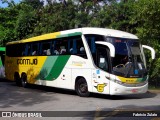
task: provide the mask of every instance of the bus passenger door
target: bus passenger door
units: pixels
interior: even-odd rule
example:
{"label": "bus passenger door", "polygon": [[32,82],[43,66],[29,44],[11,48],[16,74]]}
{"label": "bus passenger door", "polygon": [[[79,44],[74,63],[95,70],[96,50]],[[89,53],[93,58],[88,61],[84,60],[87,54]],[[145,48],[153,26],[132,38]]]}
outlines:
{"label": "bus passenger door", "polygon": [[110,53],[109,55],[109,49],[102,45],[97,45],[96,48],[96,52],[95,59],[94,61],[97,68],[98,69],[92,70],[92,77],[94,86],[93,91],[94,92],[102,93],[105,94],[109,94],[109,79],[107,79],[108,77],[106,76],[109,76],[110,66],[109,61],[110,61],[109,57]]}

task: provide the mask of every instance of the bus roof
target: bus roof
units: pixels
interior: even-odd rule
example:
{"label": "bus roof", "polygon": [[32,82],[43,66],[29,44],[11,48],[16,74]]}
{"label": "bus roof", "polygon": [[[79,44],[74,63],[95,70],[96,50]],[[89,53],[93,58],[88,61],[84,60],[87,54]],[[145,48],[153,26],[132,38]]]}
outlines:
{"label": "bus roof", "polygon": [[4,47],[0,47],[0,51],[5,51],[7,49]]}
{"label": "bus roof", "polygon": [[138,37],[132,34],[118,30],[103,28],[87,27],[83,27],[85,28],[79,28],[67,30],[58,32],[50,33],[34,37],[18,41],[13,41],[6,44],[12,44],[21,43],[30,42],[42,40],[47,40],[52,39],[65,37],[70,36],[74,36],[84,34],[92,34],[103,35],[113,37],[127,38],[132,39],[138,39]]}

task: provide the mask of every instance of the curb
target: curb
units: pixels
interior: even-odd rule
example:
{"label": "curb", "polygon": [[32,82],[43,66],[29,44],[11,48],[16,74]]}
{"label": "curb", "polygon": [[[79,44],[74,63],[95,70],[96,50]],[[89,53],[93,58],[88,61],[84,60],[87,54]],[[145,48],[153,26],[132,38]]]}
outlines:
{"label": "curb", "polygon": [[148,90],[149,93],[160,93],[160,90]]}

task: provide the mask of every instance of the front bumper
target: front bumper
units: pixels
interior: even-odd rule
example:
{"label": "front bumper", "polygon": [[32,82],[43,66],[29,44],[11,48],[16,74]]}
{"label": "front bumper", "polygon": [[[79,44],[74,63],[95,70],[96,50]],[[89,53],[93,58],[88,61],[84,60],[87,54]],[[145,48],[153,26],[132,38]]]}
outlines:
{"label": "front bumper", "polygon": [[148,89],[148,83],[146,83],[146,84],[142,86],[132,87],[127,87],[116,83],[112,81],[110,83],[110,95],[124,95],[133,94],[137,94],[146,93]]}

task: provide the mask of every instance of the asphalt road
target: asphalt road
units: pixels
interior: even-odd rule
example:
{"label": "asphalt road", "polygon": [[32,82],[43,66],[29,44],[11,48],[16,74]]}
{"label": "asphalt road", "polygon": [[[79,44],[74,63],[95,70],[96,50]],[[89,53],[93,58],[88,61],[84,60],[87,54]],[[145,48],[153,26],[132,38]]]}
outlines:
{"label": "asphalt road", "polygon": [[[24,112],[41,112],[42,117],[34,118],[22,118],[25,119],[33,120],[31,119],[37,120],[41,120],[46,119],[53,120],[53,115],[55,119],[61,120],[62,119],[69,120],[73,119],[80,120],[91,120],[93,119],[98,120],[102,120],[109,119],[114,120],[119,119],[117,120],[126,119],[137,120],[141,119],[146,120],[160,120],[160,117],[152,117],[155,116],[160,116],[160,93],[156,92],[148,92],[144,94],[135,95],[115,96],[104,95],[96,94],[91,94],[89,98],[80,97],[73,91],[41,86],[30,85],[30,87],[28,88],[17,87],[14,82],[7,82],[3,80],[0,80],[0,109],[1,113],[5,111],[9,112],[10,111],[16,111],[23,113],[28,115],[29,114]],[[16,120],[22,119],[14,115],[14,118],[5,117],[0,119],[9,120],[9,119]],[[151,118],[146,116],[151,115]],[[60,110],[62,112],[56,112]],[[137,117],[139,114],[141,117]],[[43,111],[49,111],[47,112],[42,112]]]}

